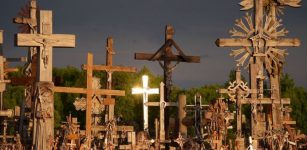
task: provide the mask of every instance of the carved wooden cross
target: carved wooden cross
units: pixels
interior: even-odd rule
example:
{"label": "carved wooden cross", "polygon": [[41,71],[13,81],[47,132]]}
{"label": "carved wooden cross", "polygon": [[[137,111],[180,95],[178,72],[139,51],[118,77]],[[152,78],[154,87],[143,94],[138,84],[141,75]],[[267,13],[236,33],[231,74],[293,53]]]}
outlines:
{"label": "carved wooden cross", "polygon": [[[93,65],[93,70],[100,71],[106,71],[107,76],[107,80],[106,89],[112,90],[112,73],[115,72],[136,72],[136,68],[134,67],[117,66],[113,66],[113,60],[112,55],[116,54],[115,53],[113,47],[113,39],[112,37],[108,37],[107,39],[106,46],[106,65]],[[106,99],[104,100],[104,104],[108,106],[108,116],[106,117],[106,121],[110,121],[114,119],[114,111],[115,99],[113,99],[111,95],[106,94]],[[82,68],[82,69],[86,70],[87,69],[87,65],[83,65]]]}
{"label": "carved wooden cross", "polygon": [[[164,70],[165,96],[164,94],[165,100],[166,102],[170,101],[170,97],[172,84],[172,72],[175,68],[179,62],[195,63],[199,63],[200,61],[200,57],[198,56],[189,56],[185,55],[181,48],[178,45],[173,39],[174,31],[173,27],[169,25],[167,25],[165,31],[165,43],[159,48],[157,52],[153,54],[139,53],[135,53],[135,59],[138,60],[159,61],[159,63],[163,69]],[[167,138],[168,136],[168,119],[169,121],[168,109],[166,109],[165,118],[166,132]],[[172,51],[172,47],[173,45],[176,49],[178,54],[174,54]],[[177,62],[176,63],[175,65],[170,64],[173,62]]]}
{"label": "carved wooden cross", "polygon": [[143,75],[142,78],[143,84],[143,88],[132,88],[132,94],[143,94],[143,118],[144,124],[143,129],[148,132],[148,124],[149,126],[148,121],[148,106],[145,104],[148,102],[148,98],[149,94],[159,94],[159,89],[155,88],[149,88],[148,85],[148,77],[147,75]]}
{"label": "carved wooden cross", "polygon": [[[160,84],[160,102],[148,102],[144,104],[147,106],[156,106],[160,107],[160,113],[159,126],[160,124],[159,129],[159,142],[165,142],[165,127],[164,120],[165,108],[169,106],[174,106],[178,107],[178,103],[176,102],[165,102],[164,95],[164,84],[162,81]],[[158,136],[157,134],[156,136]]]}
{"label": "carved wooden cross", "polygon": [[114,90],[104,89],[93,89],[92,80],[93,75],[92,77],[93,70],[95,66],[93,64],[93,55],[92,53],[88,53],[87,60],[86,68],[87,70],[87,87],[85,88],[64,87],[54,87],[54,92],[73,93],[79,93],[86,94],[87,96],[86,101],[86,135],[88,139],[88,146],[91,146],[89,145],[91,142],[91,134],[92,126],[91,128],[92,118],[92,96],[95,95],[108,95],[123,96],[125,95],[125,91]]}
{"label": "carved wooden cross", "polygon": [[[243,102],[248,100],[248,96],[252,93],[256,93],[258,91],[252,90],[250,90],[247,85],[247,83],[244,83],[241,79],[241,72],[239,68],[239,66],[236,71],[236,79],[234,82],[230,83],[229,87],[226,89],[221,89],[220,88],[219,93],[224,94],[228,94],[228,97],[229,95],[231,101],[236,102],[236,106],[237,110],[236,110],[237,128],[237,137],[240,138],[241,138],[241,133],[242,133],[241,129],[242,119],[242,112],[241,107],[242,109],[242,104]],[[246,101],[245,103],[247,103]]]}
{"label": "carved wooden cross", "polygon": [[[264,1],[260,0],[256,0],[251,4],[255,4],[255,16],[253,24],[251,16],[247,15],[245,19],[248,25],[245,25],[242,19],[236,21],[236,26],[240,27],[242,31],[234,29],[229,32],[233,35],[241,38],[219,39],[216,41],[216,45],[220,47],[243,47],[234,51],[230,54],[236,57],[240,55],[243,56],[237,60],[239,65],[243,65],[244,61],[249,57],[251,57],[249,61],[250,71],[250,84],[251,89],[258,89],[258,93],[252,93],[250,98],[255,99],[261,97],[263,90],[263,80],[259,80],[258,75],[263,75],[264,67],[270,74],[271,89],[275,86],[279,90],[275,90],[270,94],[276,96],[272,98],[280,101],[279,84],[279,80],[277,72],[278,68],[283,63],[283,59],[287,53],[283,50],[282,50],[277,47],[296,47],[300,45],[300,40],[295,38],[294,39],[286,38],[282,37],[286,35],[287,31],[283,29],[279,30],[277,28],[281,26],[280,21],[273,16],[267,15],[264,22]],[[281,118],[277,115],[278,113],[278,109],[273,109],[273,126],[280,124],[277,118]],[[256,134],[257,124],[252,123],[252,136]],[[252,103],[254,109],[257,107],[257,103]],[[272,107],[279,106],[273,102]],[[257,117],[257,111],[256,114],[250,117]]]}
{"label": "carved wooden cross", "polygon": [[[38,57],[37,58],[37,73],[36,77],[37,77],[36,81],[40,83],[41,82],[46,81],[52,83],[52,57],[53,47],[75,47],[75,35],[56,34],[52,34],[52,11],[48,11],[44,10],[45,11],[40,11],[40,17],[39,28],[40,26],[39,34],[17,34],[16,43],[17,46],[35,47],[39,47],[39,51],[37,53]],[[34,118],[34,134],[39,135],[44,139],[40,139],[33,137],[34,142],[36,147],[38,148],[49,149],[51,146],[50,141],[53,140],[54,135],[53,130],[54,130],[53,123],[54,118],[51,116],[47,118]],[[53,114],[53,98],[51,97],[50,104],[51,102],[50,111],[47,113]],[[45,128],[47,129],[40,134],[41,130],[36,130],[39,128]],[[37,98],[36,103],[37,103],[40,95]],[[43,127],[38,124],[44,124]],[[36,107],[34,110],[37,111]],[[37,147],[38,146],[43,146],[41,147]],[[41,84],[44,85],[46,84]]]}

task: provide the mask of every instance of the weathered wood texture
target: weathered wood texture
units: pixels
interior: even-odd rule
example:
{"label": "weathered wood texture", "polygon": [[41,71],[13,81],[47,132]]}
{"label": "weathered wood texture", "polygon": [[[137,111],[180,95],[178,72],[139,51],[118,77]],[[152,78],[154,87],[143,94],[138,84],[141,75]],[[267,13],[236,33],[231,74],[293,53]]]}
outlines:
{"label": "weathered wood texture", "polygon": [[2,46],[3,42],[3,30],[0,30],[0,46]]}

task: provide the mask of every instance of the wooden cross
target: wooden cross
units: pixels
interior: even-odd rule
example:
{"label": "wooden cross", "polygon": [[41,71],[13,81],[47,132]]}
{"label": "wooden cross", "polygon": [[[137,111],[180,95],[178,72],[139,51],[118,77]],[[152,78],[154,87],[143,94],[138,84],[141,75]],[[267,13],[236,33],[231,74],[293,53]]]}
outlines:
{"label": "wooden cross", "polygon": [[[93,70],[100,71],[106,71],[107,78],[106,81],[106,89],[112,90],[112,73],[115,72],[136,72],[136,68],[134,67],[117,66],[113,66],[113,59],[112,55],[116,54],[115,53],[113,47],[113,39],[112,37],[108,37],[107,39],[106,46],[106,65],[93,65]],[[111,95],[106,94],[106,99],[104,100],[104,104],[107,105],[108,112],[108,116],[106,117],[106,121],[110,121],[114,119],[114,111],[115,99],[113,99]],[[86,70],[87,69],[87,65],[83,65],[82,68],[82,69]]]}
{"label": "wooden cross", "polygon": [[[165,108],[169,106],[176,106],[177,108],[178,104],[177,102],[166,102],[164,96],[164,84],[162,81],[160,84],[160,102],[146,102],[145,105],[148,106],[156,106],[160,107],[160,111],[159,115],[160,113],[159,126],[159,142],[165,142],[165,129],[164,120]],[[157,134],[156,136],[158,136]]]}
{"label": "wooden cross", "polygon": [[54,92],[67,93],[78,93],[85,94],[87,95],[86,102],[86,137],[88,138],[88,142],[87,144],[90,148],[91,139],[91,135],[92,125],[91,127],[92,119],[92,99],[93,95],[106,95],[123,96],[125,95],[125,91],[114,90],[104,89],[93,89],[92,85],[93,71],[95,65],[93,65],[93,55],[92,53],[88,53],[87,60],[86,68],[87,70],[87,87],[85,88],[65,87],[54,87]]}
{"label": "wooden cross", "polygon": [[148,102],[148,98],[149,94],[159,94],[159,89],[155,88],[149,88],[148,85],[148,80],[149,80],[147,75],[143,75],[142,78],[143,84],[143,88],[132,88],[132,94],[143,94],[143,118],[144,124],[143,129],[148,132],[148,124],[149,126],[148,121],[148,106],[145,104]]}
{"label": "wooden cross", "polygon": [[[171,25],[167,25],[165,31],[165,43],[159,48],[157,52],[153,54],[139,53],[135,53],[135,59],[138,60],[159,61],[159,63],[163,69],[164,70],[165,96],[164,94],[165,100],[166,102],[170,101],[170,97],[172,84],[172,72],[178,64],[180,62],[195,63],[199,63],[200,61],[200,57],[198,56],[189,56],[185,55],[181,48],[178,45],[173,39],[174,31],[173,27]],[[168,109],[166,109],[165,119],[166,130],[166,134],[168,138],[168,127],[169,121]],[[174,54],[172,51],[172,47],[173,45],[176,49],[178,54]],[[176,63],[175,65],[170,64],[173,62],[177,62]]]}
{"label": "wooden cross", "polygon": [[202,120],[202,115],[203,117],[202,112],[204,111],[203,107],[207,107],[210,105],[202,105],[202,101],[201,96],[200,94],[196,94],[194,100],[194,105],[186,105],[185,109],[188,111],[194,111],[195,115],[194,113],[194,123],[195,133],[198,139],[201,140],[202,140],[203,136],[202,135],[202,131],[201,124],[203,123]]}
{"label": "wooden cross", "polygon": [[231,101],[236,102],[236,106],[237,110],[236,110],[237,128],[237,138],[241,138],[242,132],[241,128],[242,120],[242,103],[247,100],[248,96],[252,93],[256,93],[256,91],[254,90],[250,90],[247,85],[247,83],[244,83],[241,79],[241,72],[239,68],[239,66],[236,71],[236,79],[234,82],[230,83],[229,87],[226,89],[220,89],[219,92],[221,94],[228,94],[230,98]]}
{"label": "wooden cross", "polygon": [[34,46],[39,47],[38,56],[39,61],[38,64],[37,80],[40,81],[52,81],[52,52],[53,52],[52,48],[55,47],[75,47],[75,35],[57,34],[52,34],[52,11],[47,11],[44,10],[40,11],[40,34],[17,34],[17,46],[25,46],[32,47]]}
{"label": "wooden cross", "polygon": [[[37,53],[37,73],[36,77],[37,77],[36,81],[40,83],[45,81],[50,83],[52,83],[52,57],[53,47],[75,47],[75,35],[56,34],[52,34],[52,11],[42,10],[44,11],[40,11],[39,34],[17,34],[16,43],[17,46],[38,47],[39,51]],[[38,148],[42,148],[46,149],[50,148],[51,144],[49,143],[54,137],[53,129],[54,131],[53,120],[54,118],[51,116],[43,119],[38,117],[34,118],[34,131],[33,144]],[[53,114],[53,97],[50,97],[50,111],[47,113]],[[47,129],[40,134],[41,130],[36,130],[40,128],[45,128]],[[41,135],[43,139],[36,138],[35,135]],[[44,127],[43,127],[38,124],[44,124]],[[37,84],[39,89],[41,84]],[[38,99],[34,103],[38,103],[39,96]],[[44,86],[48,84],[42,84]],[[36,107],[34,110],[37,111]],[[37,147],[38,146],[43,146],[41,147]],[[47,85],[53,85],[49,84]]]}

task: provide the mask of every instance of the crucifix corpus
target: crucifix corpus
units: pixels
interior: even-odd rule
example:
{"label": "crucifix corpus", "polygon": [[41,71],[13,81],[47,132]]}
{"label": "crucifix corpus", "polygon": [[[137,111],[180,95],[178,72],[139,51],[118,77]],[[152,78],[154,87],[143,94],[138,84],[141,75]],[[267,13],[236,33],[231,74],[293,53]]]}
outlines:
{"label": "crucifix corpus", "polygon": [[[135,53],[135,59],[138,60],[158,61],[161,67],[163,68],[164,72],[165,94],[164,92],[165,101],[168,102],[170,101],[170,97],[172,84],[172,72],[175,68],[180,62],[195,63],[199,63],[200,61],[200,57],[198,56],[189,56],[185,55],[183,51],[173,39],[174,32],[174,28],[170,25],[167,25],[165,31],[165,43],[159,48],[157,52],[153,54],[139,53]],[[166,109],[165,117],[166,133],[167,138],[168,136],[168,130],[169,118],[168,109]],[[172,46],[174,46],[178,54],[174,54],[172,50]],[[172,66],[172,62],[177,62],[173,65]]]}
{"label": "crucifix corpus", "polygon": [[52,57],[53,47],[75,47],[75,35],[56,34],[52,34],[52,11],[43,10],[40,11],[39,34],[17,34],[16,43],[17,46],[37,47],[39,48],[38,55],[37,59],[38,59],[36,81],[37,81],[36,88],[36,94],[34,118],[33,143],[33,149],[52,149],[54,137],[54,121],[53,114],[54,110],[53,93],[52,70]]}
{"label": "crucifix corpus", "polygon": [[[92,69],[96,71],[105,71],[107,76],[106,81],[106,89],[112,90],[112,76],[113,72],[129,72],[131,73],[136,72],[136,68],[135,67],[117,66],[113,66],[113,55],[115,54],[114,50],[113,45],[114,42],[112,37],[108,37],[106,43],[106,65],[93,65],[93,67]],[[106,98],[104,99],[104,103],[106,106],[107,111],[105,120],[108,121],[110,121],[114,120],[114,111],[115,99],[110,95],[106,94]],[[82,65],[82,69],[87,70],[87,65]]]}
{"label": "crucifix corpus", "polygon": [[148,81],[149,79],[147,75],[143,75],[142,78],[143,88],[132,88],[132,94],[143,94],[143,117],[144,125],[143,129],[148,132],[148,106],[145,104],[148,102],[148,98],[149,94],[159,94],[159,89],[157,88],[149,88],[148,85]]}

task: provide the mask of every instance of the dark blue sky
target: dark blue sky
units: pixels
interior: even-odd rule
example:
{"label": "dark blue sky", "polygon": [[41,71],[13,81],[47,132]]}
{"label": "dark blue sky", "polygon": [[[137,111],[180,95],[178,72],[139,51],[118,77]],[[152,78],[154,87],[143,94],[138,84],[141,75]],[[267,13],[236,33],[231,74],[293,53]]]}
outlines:
{"label": "dark blue sky", "polygon": [[[118,65],[135,66],[139,69],[146,65],[157,74],[162,75],[162,70],[158,63],[152,62],[134,60],[134,52],[144,52],[153,53],[164,43],[164,28],[166,24],[174,25],[175,31],[174,39],[181,47],[187,55],[197,55],[201,56],[201,64],[179,64],[174,73],[173,78],[174,84],[183,87],[201,86],[205,84],[222,83],[227,80],[229,71],[234,68],[235,62],[233,58],[229,56],[230,48],[217,48],[214,43],[217,38],[226,38],[230,36],[228,32],[234,25],[235,19],[243,17],[245,12],[240,11],[239,0],[213,0],[209,1],[201,0],[103,0],[38,0],[38,4],[41,9],[53,10],[53,21],[54,33],[68,34],[76,34],[77,40],[77,44],[76,48],[64,49],[54,49],[54,54],[53,59],[55,67],[72,66],[78,67],[86,61],[86,53],[90,51],[94,53],[95,64],[105,64],[105,41],[108,35],[114,37],[114,44],[117,55],[114,56],[114,65]],[[307,9],[304,5],[300,8],[286,8],[285,15],[281,16],[283,20],[284,27],[290,31],[289,37],[296,37],[301,39],[302,45],[298,48],[288,48],[289,56],[287,56],[284,72],[289,73],[295,80],[297,85],[307,87],[307,48],[305,44],[307,40]],[[5,56],[10,57],[22,56],[26,55],[26,48],[18,48],[14,47],[14,34],[18,32],[18,25],[12,24],[12,19],[16,16],[18,12],[28,1],[26,0],[8,0],[0,2],[0,29],[4,30],[4,50]]]}

